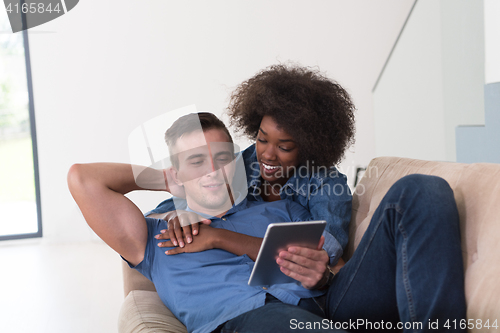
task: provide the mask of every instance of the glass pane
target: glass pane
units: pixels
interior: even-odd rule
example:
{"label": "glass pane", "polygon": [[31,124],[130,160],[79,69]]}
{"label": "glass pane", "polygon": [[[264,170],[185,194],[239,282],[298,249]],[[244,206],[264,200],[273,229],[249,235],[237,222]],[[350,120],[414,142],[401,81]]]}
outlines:
{"label": "glass pane", "polygon": [[33,233],[38,233],[38,225],[36,199],[33,156],[29,108],[29,96],[27,86],[27,79],[23,33],[12,34],[6,11],[0,11],[0,236]]}

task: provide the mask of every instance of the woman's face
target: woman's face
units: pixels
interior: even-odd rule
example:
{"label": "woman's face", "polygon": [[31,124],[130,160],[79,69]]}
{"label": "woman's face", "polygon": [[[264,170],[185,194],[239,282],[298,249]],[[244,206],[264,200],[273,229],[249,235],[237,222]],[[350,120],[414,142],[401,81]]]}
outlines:
{"label": "woman's face", "polygon": [[264,116],[261,122],[256,141],[256,152],[262,178],[272,184],[277,183],[284,184],[293,173],[293,169],[299,165],[299,150],[294,138],[282,129],[278,128],[278,124],[269,116]]}

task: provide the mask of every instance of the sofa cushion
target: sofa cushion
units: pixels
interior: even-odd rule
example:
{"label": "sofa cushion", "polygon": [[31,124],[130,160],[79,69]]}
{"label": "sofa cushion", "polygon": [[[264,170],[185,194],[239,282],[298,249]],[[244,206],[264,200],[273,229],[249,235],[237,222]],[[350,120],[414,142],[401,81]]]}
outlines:
{"label": "sofa cushion", "polygon": [[143,333],[147,332],[166,333],[178,333],[187,332],[185,327],[162,302],[156,292],[144,290],[132,290],[125,299],[120,311],[118,327],[120,333]]}
{"label": "sofa cushion", "polygon": [[[498,280],[500,272],[500,165],[484,163],[474,164],[465,164],[446,162],[433,162],[403,158],[391,157],[380,157],[372,160],[369,165],[353,196],[353,207],[348,246],[344,256],[346,260],[350,258],[367,228],[372,216],[385,194],[394,183],[403,176],[416,173],[440,176],[448,182],[453,190],[459,212],[463,255],[465,271],[465,287],[467,306],[467,317],[473,321],[480,320],[484,324],[488,319],[491,326],[495,322],[500,326],[500,284]],[[480,330],[474,323],[472,332]]]}

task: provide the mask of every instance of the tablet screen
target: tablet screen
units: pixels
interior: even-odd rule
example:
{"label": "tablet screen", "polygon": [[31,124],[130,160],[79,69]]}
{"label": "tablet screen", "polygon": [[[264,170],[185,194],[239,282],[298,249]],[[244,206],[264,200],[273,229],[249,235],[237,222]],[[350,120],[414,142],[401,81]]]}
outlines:
{"label": "tablet screen", "polygon": [[316,249],[326,224],[326,221],[308,221],[306,222],[296,222],[274,223],[269,225],[266,232],[248,283],[252,286],[267,285],[296,282],[296,280],[287,276],[281,272],[279,266],[276,262],[279,252],[286,249],[291,246],[298,246]]}

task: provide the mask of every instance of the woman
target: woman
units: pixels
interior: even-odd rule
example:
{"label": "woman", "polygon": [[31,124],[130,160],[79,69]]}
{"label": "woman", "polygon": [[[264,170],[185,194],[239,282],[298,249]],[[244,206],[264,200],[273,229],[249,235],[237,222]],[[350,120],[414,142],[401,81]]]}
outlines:
{"label": "woman", "polygon": [[[351,194],[344,175],[335,168],[344,155],[344,151],[354,142],[354,106],[348,94],[340,85],[324,76],[317,70],[296,66],[274,65],[260,72],[253,77],[239,85],[231,97],[228,113],[232,123],[237,129],[257,142],[242,152],[247,174],[248,190],[248,199],[260,201],[291,200],[297,202],[310,211],[313,219],[327,221],[326,231],[333,237],[327,237],[325,246],[329,249],[331,264],[336,265],[348,241],[348,226],[351,215]],[[180,223],[174,217],[169,225],[169,230],[157,238],[177,240],[180,246],[184,246],[179,224],[187,225],[200,220],[187,214],[183,214],[184,221]],[[147,214],[159,214],[175,210],[171,199],[162,202],[156,209]],[[184,236],[187,242],[191,241],[191,227],[184,227]],[[197,235],[197,225],[193,224],[193,234]]]}

